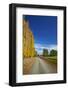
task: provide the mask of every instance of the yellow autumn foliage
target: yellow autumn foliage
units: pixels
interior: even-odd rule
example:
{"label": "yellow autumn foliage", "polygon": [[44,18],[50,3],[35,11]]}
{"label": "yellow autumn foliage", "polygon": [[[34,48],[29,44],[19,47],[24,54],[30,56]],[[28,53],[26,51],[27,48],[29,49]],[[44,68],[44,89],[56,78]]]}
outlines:
{"label": "yellow autumn foliage", "polygon": [[23,37],[24,35],[23,42],[23,53],[24,57],[33,57],[35,54],[34,41],[34,37],[32,32],[31,31],[29,27],[29,23],[28,22],[24,20],[23,23]]}

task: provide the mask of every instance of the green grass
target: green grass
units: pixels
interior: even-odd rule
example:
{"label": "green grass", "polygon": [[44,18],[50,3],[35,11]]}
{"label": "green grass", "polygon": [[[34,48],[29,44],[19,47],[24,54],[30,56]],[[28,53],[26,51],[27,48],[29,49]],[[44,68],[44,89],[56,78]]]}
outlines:
{"label": "green grass", "polygon": [[57,56],[49,56],[44,58],[46,58],[46,59],[54,63],[57,63]]}

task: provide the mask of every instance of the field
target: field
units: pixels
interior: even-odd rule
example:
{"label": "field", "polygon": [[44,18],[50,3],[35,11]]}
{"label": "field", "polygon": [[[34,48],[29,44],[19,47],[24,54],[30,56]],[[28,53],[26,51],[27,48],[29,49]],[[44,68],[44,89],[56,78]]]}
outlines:
{"label": "field", "polygon": [[23,74],[29,74],[30,72],[30,68],[31,70],[33,63],[34,65],[35,59],[34,58],[24,58],[23,65]]}
{"label": "field", "polygon": [[46,59],[54,63],[57,63],[57,56],[49,56],[44,58],[46,58]]}

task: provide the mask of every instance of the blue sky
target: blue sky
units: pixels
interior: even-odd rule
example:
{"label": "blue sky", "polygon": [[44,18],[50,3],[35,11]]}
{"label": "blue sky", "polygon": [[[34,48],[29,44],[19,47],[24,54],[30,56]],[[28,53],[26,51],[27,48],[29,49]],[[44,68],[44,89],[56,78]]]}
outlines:
{"label": "blue sky", "polygon": [[38,16],[30,15],[26,15],[25,18],[29,23],[29,26],[32,32],[33,32],[34,38],[34,42],[35,48],[38,53],[38,54],[42,54],[43,49],[45,48],[49,50],[50,51],[52,49],[56,49],[57,45],[57,16]]}

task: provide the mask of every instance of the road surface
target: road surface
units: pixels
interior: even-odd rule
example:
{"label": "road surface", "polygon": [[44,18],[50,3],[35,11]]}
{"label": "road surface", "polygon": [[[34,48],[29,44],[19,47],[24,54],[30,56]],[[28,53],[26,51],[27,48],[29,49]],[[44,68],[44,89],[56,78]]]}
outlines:
{"label": "road surface", "polygon": [[30,74],[43,74],[47,73],[45,74],[50,73],[57,73],[57,65],[53,63],[49,62],[51,61],[45,60],[40,59],[42,58],[37,57],[36,56],[35,61],[30,71]]}

